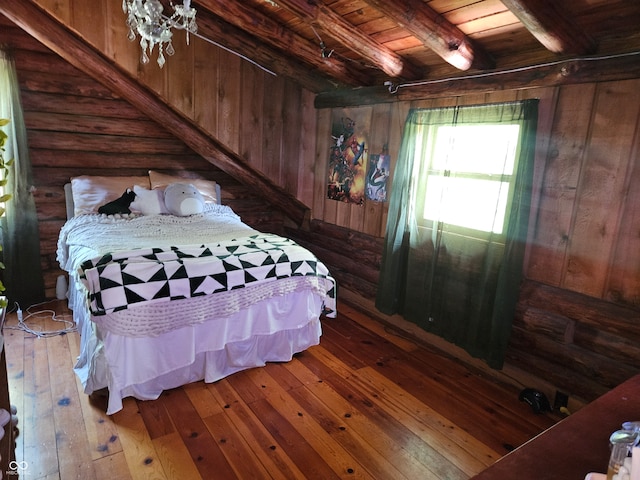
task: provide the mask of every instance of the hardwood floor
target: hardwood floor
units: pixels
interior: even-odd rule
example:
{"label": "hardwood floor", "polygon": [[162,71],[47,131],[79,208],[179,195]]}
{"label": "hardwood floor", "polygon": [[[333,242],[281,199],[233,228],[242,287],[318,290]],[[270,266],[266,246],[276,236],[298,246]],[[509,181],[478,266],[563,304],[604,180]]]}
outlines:
{"label": "hardwood floor", "polygon": [[[342,303],[337,319],[324,319],[321,344],[295,356],[293,361],[240,372],[213,384],[196,383],[166,392],[156,401],[126,400],[123,410],[110,417],[105,414],[105,397],[86,397],[72,369],[79,346],[78,333],[39,338],[16,328],[16,315],[8,315],[5,338],[11,399],[18,411],[20,433],[17,440],[16,455],[23,480],[80,479],[295,479],[467,479],[554,423],[558,418],[534,414],[526,404],[518,401],[518,388],[495,383],[492,379],[434,351],[386,330],[382,325]],[[27,319],[28,326],[52,331],[61,327],[45,315]],[[71,318],[62,301],[48,304],[64,318]]]}

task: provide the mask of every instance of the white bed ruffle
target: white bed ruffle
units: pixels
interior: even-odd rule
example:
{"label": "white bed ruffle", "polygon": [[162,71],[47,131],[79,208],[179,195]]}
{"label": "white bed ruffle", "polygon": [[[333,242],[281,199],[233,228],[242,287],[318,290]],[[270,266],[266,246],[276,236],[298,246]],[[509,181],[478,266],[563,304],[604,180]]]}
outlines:
{"label": "white bed ruffle", "polygon": [[223,318],[212,317],[199,324],[190,325],[153,337],[132,337],[104,331],[90,319],[81,291],[73,287],[70,291],[70,300],[81,337],[81,350],[74,370],[82,382],[86,395],[108,387],[109,395],[107,414],[112,414],[122,409],[122,399],[129,396],[144,400],[157,399],[162,391],[197,381],[214,382],[233,373],[250,368],[263,366],[268,362],[290,361],[293,355],[319,343],[321,334],[320,312],[322,308],[322,296],[309,291],[294,292],[259,302],[245,309]]}

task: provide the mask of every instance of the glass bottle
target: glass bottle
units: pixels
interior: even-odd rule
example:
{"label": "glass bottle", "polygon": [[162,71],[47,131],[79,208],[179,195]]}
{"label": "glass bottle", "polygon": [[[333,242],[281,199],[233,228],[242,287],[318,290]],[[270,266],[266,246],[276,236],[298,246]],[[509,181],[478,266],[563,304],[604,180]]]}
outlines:
{"label": "glass bottle", "polygon": [[607,472],[607,480],[612,480],[614,476],[619,472],[630,452],[632,447],[636,444],[636,440],[638,436],[638,432],[633,430],[619,430],[611,434],[609,441],[610,443],[611,452]]}

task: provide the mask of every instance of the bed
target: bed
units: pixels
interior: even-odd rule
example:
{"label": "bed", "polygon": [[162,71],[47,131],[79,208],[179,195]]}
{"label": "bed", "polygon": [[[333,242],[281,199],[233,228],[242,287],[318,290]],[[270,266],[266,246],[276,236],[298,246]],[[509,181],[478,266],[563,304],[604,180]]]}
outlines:
{"label": "bed", "polygon": [[[82,383],[86,394],[108,390],[107,415],[122,410],[123,398],[131,396],[141,400],[157,399],[163,391],[197,381],[214,382],[241,370],[263,366],[268,362],[289,362],[293,355],[319,343],[322,332],[320,318],[336,316],[336,284],[325,266],[309,251],[287,238],[255,230],[242,222],[232,209],[220,203],[220,189],[214,182],[192,181],[206,200],[203,213],[184,217],[158,213],[156,202],[167,185],[180,180],[150,170],[149,177],[76,177],[66,186],[68,219],[60,231],[56,258],[69,277],[68,301],[80,335],[80,352],[74,369]],[[119,197],[126,188],[138,192],[130,213],[108,215],[95,213],[98,206]],[[154,201],[135,202],[153,197]]]}

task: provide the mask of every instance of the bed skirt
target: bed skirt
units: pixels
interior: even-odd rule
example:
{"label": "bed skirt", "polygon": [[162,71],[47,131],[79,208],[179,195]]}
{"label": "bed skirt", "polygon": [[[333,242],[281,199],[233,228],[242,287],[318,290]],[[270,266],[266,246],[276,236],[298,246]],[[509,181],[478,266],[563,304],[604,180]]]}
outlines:
{"label": "bed skirt", "polygon": [[290,361],[293,355],[319,343],[322,332],[319,318],[324,300],[312,291],[293,292],[256,303],[248,308],[224,318],[213,318],[156,336],[148,337],[131,337],[100,330],[99,326],[91,321],[81,289],[74,285],[69,290],[69,301],[81,337],[80,354],[74,369],[83,384],[84,392],[88,394],[107,388],[109,392],[107,414],[111,415],[122,409],[122,399],[131,396],[141,400],[157,399],[163,391],[197,381],[214,382],[241,370],[263,366],[268,362]]}

